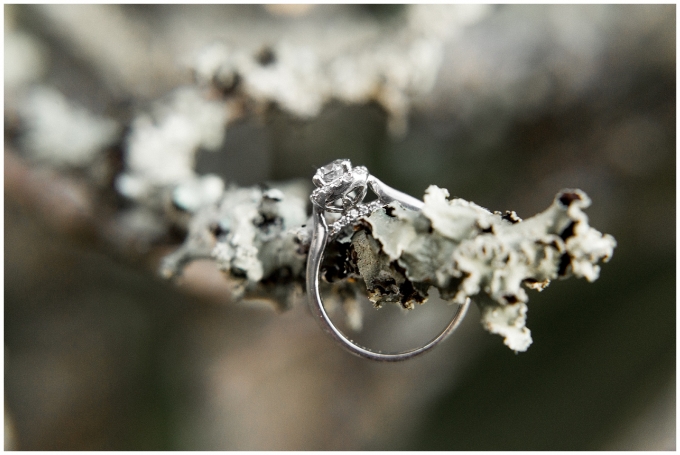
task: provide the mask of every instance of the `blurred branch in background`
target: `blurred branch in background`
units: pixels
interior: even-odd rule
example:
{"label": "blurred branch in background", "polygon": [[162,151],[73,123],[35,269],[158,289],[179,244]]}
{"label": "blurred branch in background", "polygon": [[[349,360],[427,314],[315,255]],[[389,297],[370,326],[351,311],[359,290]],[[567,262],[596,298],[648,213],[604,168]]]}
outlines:
{"label": "blurred branch in background", "polygon": [[[5,7],[5,387],[6,445],[21,449],[672,449],[675,445],[675,332],[674,277],[675,245],[675,6],[656,6],[267,6],[9,5]],[[277,314],[254,302],[233,304],[234,287],[204,261],[191,262],[175,287],[154,277],[161,258],[180,245],[198,208],[213,203],[226,187],[309,178],[315,168],[340,156],[366,166],[388,184],[418,196],[432,183],[487,207],[530,215],[544,208],[560,188],[581,187],[596,203],[589,213],[592,224],[618,238],[617,256],[595,284],[554,283],[550,293],[535,296],[530,317],[535,344],[522,356],[509,355],[478,332],[472,316],[439,351],[402,365],[376,365],[345,356],[319,331],[294,293],[287,312]],[[367,312],[358,341],[388,349],[419,343],[453,310],[435,299],[405,318],[396,307]]]}

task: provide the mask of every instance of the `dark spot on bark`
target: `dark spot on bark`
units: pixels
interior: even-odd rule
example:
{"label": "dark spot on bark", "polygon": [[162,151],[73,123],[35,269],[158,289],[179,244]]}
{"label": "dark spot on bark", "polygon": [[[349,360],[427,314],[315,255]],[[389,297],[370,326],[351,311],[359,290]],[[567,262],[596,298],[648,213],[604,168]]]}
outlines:
{"label": "dark spot on bark", "polygon": [[493,226],[489,226],[488,228],[482,229],[481,230],[482,233],[489,233],[493,234],[494,232]]}
{"label": "dark spot on bark", "polygon": [[566,253],[565,253],[561,256],[558,271],[558,275],[561,276],[565,276],[567,272],[568,268],[571,264],[571,260],[570,256]]}
{"label": "dark spot on bark", "polygon": [[[132,129],[129,124],[124,127],[115,143],[105,150],[105,156],[106,164],[105,172],[104,183],[108,189],[113,189],[118,175],[125,170],[125,153],[126,145],[125,141]],[[116,190],[110,193],[114,195],[112,203],[121,206],[124,199]],[[118,114],[118,118],[123,118],[127,119],[130,117],[127,112],[119,113],[114,111],[114,114]],[[15,139],[8,137],[6,139],[9,143]],[[105,196],[111,192],[107,191],[104,195]]]}
{"label": "dark spot on bark", "polygon": [[350,244],[351,247],[348,250],[348,260],[354,264],[358,263],[358,255],[355,249],[351,243]]}
{"label": "dark spot on bark", "polygon": [[282,199],[279,197],[268,192],[264,192],[262,198],[263,196],[263,199],[268,201],[269,202],[280,202]]}
{"label": "dark spot on bark", "polygon": [[270,285],[287,284],[293,281],[293,275],[292,270],[289,266],[285,266],[275,270],[268,276],[262,279],[261,282],[264,285]]}
{"label": "dark spot on bark", "polygon": [[575,229],[576,222],[572,222],[560,233],[560,237],[564,240],[568,239],[570,237],[574,236],[575,232],[574,233]]}
{"label": "dark spot on bark", "polygon": [[357,258],[357,254],[351,246],[351,243],[330,242],[325,251],[322,266],[322,275],[327,282],[335,282],[343,280],[358,273],[355,266]]}
{"label": "dark spot on bark", "polygon": [[228,230],[223,228],[220,224],[221,223],[214,222],[209,225],[209,229],[212,234],[216,237],[219,237],[229,232]]}
{"label": "dark spot on bark", "polygon": [[267,66],[276,63],[276,56],[272,48],[268,46],[264,46],[255,56],[255,58],[258,63],[263,66]]}
{"label": "dark spot on bark", "polygon": [[428,295],[429,284],[421,283],[415,283],[407,278],[406,277],[406,269],[399,265],[398,261],[392,261],[390,265],[400,274],[405,278],[405,281],[399,286],[400,300],[401,305],[406,309],[410,309],[413,307],[413,303],[421,304],[427,301]]}
{"label": "dark spot on bark", "polygon": [[254,220],[254,225],[259,229],[268,234],[272,229],[279,228],[283,227],[283,218],[276,216],[268,216],[260,213],[260,217],[258,220]]}
{"label": "dark spot on bark", "polygon": [[245,270],[238,268],[231,268],[230,271],[231,276],[235,278],[239,278],[243,279],[247,278],[247,274]]}
{"label": "dark spot on bark", "polygon": [[354,227],[354,231],[365,230],[368,234],[372,234],[372,227],[369,222],[364,219],[360,219],[355,225]]}
{"label": "dark spot on bark", "polygon": [[575,200],[582,200],[581,196],[579,194],[572,192],[564,192],[566,193],[562,193],[558,199],[560,203],[566,207],[567,207]]}
{"label": "dark spot on bark", "polygon": [[241,83],[242,79],[241,75],[237,72],[234,72],[228,76],[220,76],[214,75],[212,79],[212,84],[221,92],[223,96],[227,96],[233,94],[237,90]]}
{"label": "dark spot on bark", "polygon": [[186,240],[186,237],[188,233],[185,228],[177,225],[171,225],[167,233],[168,237],[168,241],[173,242],[178,242],[180,243]]}
{"label": "dark spot on bark", "polygon": [[506,294],[508,295],[504,295],[503,298],[508,304],[514,304],[518,302],[519,301],[517,297],[515,295],[511,294]]}
{"label": "dark spot on bark", "polygon": [[402,296],[402,306],[407,309],[412,308],[412,303],[414,302],[420,304],[424,303],[427,299],[427,295],[421,292],[415,287],[413,282],[407,279],[400,287],[399,289]]}
{"label": "dark spot on bark", "polygon": [[395,210],[394,207],[388,206],[386,207],[385,208],[385,212],[387,216],[395,218],[397,216],[393,214]]}
{"label": "dark spot on bark", "polygon": [[381,288],[385,290],[385,291],[389,290],[393,290],[396,286],[396,281],[394,278],[390,277],[385,279],[381,282],[377,284],[376,285],[376,286]]}

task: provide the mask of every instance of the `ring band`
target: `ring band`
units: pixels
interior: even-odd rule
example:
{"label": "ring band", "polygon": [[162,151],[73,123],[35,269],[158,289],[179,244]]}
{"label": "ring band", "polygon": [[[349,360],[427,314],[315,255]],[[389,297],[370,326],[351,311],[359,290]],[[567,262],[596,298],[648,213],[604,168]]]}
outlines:
{"label": "ring band", "polygon": [[[406,360],[428,351],[445,339],[456,329],[469,308],[470,300],[459,306],[458,310],[444,330],[427,344],[418,348],[396,353],[383,353],[373,351],[358,345],[344,335],[331,321],[323,305],[319,290],[320,266],[329,237],[329,228],[325,218],[325,211],[342,212],[345,223],[394,201],[399,202],[404,208],[417,211],[422,210],[423,202],[388,186],[370,174],[364,166],[352,167],[349,160],[337,160],[319,169],[312,180],[317,187],[310,197],[313,205],[313,221],[312,236],[306,269],[307,289],[311,310],[322,327],[334,340],[351,353],[371,360],[391,362]],[[368,204],[361,204],[369,186],[378,197],[378,201]]]}

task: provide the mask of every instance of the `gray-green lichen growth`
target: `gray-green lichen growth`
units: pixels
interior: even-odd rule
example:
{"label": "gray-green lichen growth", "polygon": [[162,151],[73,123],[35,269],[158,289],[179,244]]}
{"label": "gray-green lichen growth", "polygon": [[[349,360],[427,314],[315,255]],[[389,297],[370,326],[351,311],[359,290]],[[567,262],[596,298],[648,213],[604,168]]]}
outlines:
{"label": "gray-green lichen growth", "polygon": [[275,103],[283,110],[297,117],[308,119],[317,116],[325,104],[332,100],[338,100],[350,104],[378,103],[387,111],[390,132],[402,135],[406,129],[406,120],[414,95],[422,95],[430,92],[436,80],[443,57],[444,41],[485,17],[492,10],[486,5],[447,6],[435,5],[414,5],[404,10],[404,16],[397,27],[382,28],[365,23],[336,23],[314,39],[282,40],[257,52],[220,42],[205,47],[198,52],[192,65],[199,84],[216,86],[226,92],[241,91],[258,104]]}
{"label": "gray-green lichen growth", "polygon": [[[607,262],[612,256],[616,243],[613,237],[599,232],[588,225],[588,218],[582,210],[590,205],[590,199],[581,190],[562,190],[547,210],[523,222],[512,212],[504,214],[493,213],[473,203],[459,199],[448,200],[447,190],[431,186],[425,193],[423,212],[410,212],[396,206],[376,212],[367,218],[367,228],[382,246],[382,255],[372,256],[376,264],[369,268],[371,275],[363,278],[369,283],[380,282],[379,276],[389,269],[403,270],[403,275],[412,282],[436,286],[444,298],[462,304],[469,296],[479,303],[482,313],[482,322],[486,329],[504,337],[506,345],[516,351],[525,351],[532,342],[529,329],[525,326],[528,296],[525,287],[542,290],[554,279],[573,275],[593,281],[599,277],[599,261]],[[401,303],[408,308],[425,297],[421,292],[408,299],[406,293]],[[363,244],[364,240],[355,234],[354,244]],[[366,251],[360,247],[355,250],[361,255]],[[374,302],[379,303],[384,299],[380,295]],[[386,287],[375,283],[377,289]]]}
{"label": "gray-green lichen growth", "polygon": [[[306,251],[301,247],[297,232],[307,219],[306,212],[308,185],[299,181],[270,188],[257,187],[243,188],[233,187],[226,190],[216,203],[204,205],[194,212],[188,225],[188,234],[184,243],[178,250],[164,258],[161,267],[161,274],[168,278],[179,275],[186,264],[197,259],[213,259],[223,272],[238,282],[235,299],[256,296],[268,297],[282,307],[286,307],[293,291],[299,288],[301,276],[305,267]],[[201,193],[201,187],[187,188],[185,197],[190,200],[197,198],[192,193]]]}
{"label": "gray-green lichen growth", "polygon": [[[471,297],[481,308],[483,326],[489,331],[503,336],[508,347],[515,351],[525,351],[532,342],[529,329],[525,326],[528,296],[525,288],[542,290],[554,279],[575,276],[594,281],[599,277],[600,263],[610,260],[616,245],[614,238],[591,227],[583,210],[591,204],[587,195],[579,190],[564,190],[558,193],[550,207],[542,213],[523,221],[513,212],[493,213],[473,203],[460,199],[449,199],[446,189],[431,186],[425,193],[423,211],[409,211],[394,203],[363,218],[343,231],[327,245],[322,266],[324,279],[332,284],[331,301],[351,301],[357,289],[366,288],[369,299],[378,307],[386,303],[396,303],[409,309],[426,301],[430,287],[436,287],[443,298],[459,304]],[[194,215],[185,245],[164,260],[163,271],[166,276],[177,275],[187,262],[200,257],[214,259],[221,270],[241,283],[239,297],[268,295],[282,307],[288,306],[291,294],[304,285],[304,268],[309,240],[306,188],[299,183],[278,189],[232,188],[225,192],[218,203],[205,206]],[[361,325],[355,305],[344,305],[355,328]]]}
{"label": "gray-green lichen growth", "polygon": [[155,197],[158,192],[177,185],[188,184],[201,184],[196,182],[199,178],[194,169],[196,153],[200,147],[205,150],[214,151],[222,144],[226,126],[230,118],[230,111],[227,103],[212,99],[203,91],[193,87],[180,87],[170,94],[168,98],[155,102],[151,113],[143,112],[138,114],[131,123],[125,142],[125,172],[118,176],[116,183],[118,191],[127,198],[147,203]]}

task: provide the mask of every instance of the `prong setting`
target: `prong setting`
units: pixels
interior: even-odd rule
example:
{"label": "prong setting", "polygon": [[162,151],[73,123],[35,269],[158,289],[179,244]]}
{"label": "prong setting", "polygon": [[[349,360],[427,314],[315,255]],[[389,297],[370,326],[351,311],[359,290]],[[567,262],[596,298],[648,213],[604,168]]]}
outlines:
{"label": "prong setting", "polygon": [[313,183],[318,187],[312,192],[311,199],[313,204],[329,212],[344,213],[360,204],[363,200],[367,191],[368,170],[363,166],[352,167],[351,162],[346,159],[340,159],[318,169],[313,178]]}

